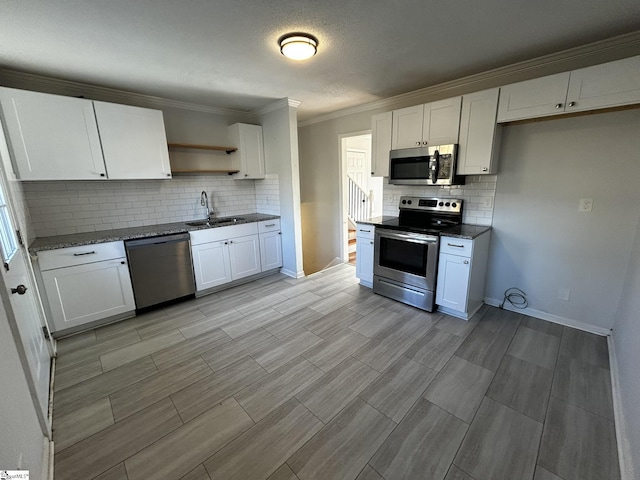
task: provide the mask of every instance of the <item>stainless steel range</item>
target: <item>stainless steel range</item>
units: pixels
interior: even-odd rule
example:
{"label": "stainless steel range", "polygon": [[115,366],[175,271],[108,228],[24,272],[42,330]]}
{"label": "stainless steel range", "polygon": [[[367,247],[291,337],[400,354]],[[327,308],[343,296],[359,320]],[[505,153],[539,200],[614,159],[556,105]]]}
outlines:
{"label": "stainless steel range", "polygon": [[376,226],[374,249],[374,292],[430,312],[434,309],[435,294],[440,233],[446,229],[462,223],[463,200],[458,199],[428,198],[401,196],[399,217]]}

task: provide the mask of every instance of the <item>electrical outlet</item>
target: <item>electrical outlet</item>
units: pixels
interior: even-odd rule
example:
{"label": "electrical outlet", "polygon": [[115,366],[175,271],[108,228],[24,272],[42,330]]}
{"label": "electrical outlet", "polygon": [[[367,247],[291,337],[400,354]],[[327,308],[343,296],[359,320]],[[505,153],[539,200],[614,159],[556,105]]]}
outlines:
{"label": "electrical outlet", "polygon": [[394,199],[393,194],[387,194],[384,196],[385,202],[390,203],[394,201]]}
{"label": "electrical outlet", "polygon": [[487,208],[491,208],[493,205],[493,197],[485,197],[482,203],[482,206]]}
{"label": "electrical outlet", "polygon": [[581,198],[579,204],[579,212],[592,212],[593,206],[593,198]]}
{"label": "electrical outlet", "polygon": [[557,296],[558,300],[569,301],[571,292],[572,291],[568,288],[559,288],[558,291]]}

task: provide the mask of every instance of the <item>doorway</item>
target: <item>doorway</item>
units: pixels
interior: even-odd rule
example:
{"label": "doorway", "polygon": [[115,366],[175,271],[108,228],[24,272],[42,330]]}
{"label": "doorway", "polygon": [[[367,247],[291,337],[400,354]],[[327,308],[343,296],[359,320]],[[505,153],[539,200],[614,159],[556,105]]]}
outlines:
{"label": "doorway", "polygon": [[382,215],[383,196],[383,182],[381,177],[371,177],[371,131],[363,131],[340,136],[341,156],[341,194],[342,258],[344,262],[355,264],[356,258],[356,221]]}

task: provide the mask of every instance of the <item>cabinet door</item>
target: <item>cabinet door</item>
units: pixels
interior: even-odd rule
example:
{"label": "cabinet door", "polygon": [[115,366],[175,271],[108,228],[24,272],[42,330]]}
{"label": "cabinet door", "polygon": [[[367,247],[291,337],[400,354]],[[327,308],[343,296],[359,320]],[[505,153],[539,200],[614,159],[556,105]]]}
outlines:
{"label": "cabinet door", "polygon": [[120,314],[135,311],[135,304],[129,272],[125,258],[118,259],[49,270],[42,272],[43,283],[50,308],[53,322],[57,331]]}
{"label": "cabinet door", "polygon": [[4,88],[0,88],[0,100],[8,137],[13,153],[17,177],[21,180],[97,180],[107,178],[92,102],[88,100],[26,91]]}
{"label": "cabinet door", "polygon": [[638,56],[573,71],[570,76],[566,112],[577,111],[636,103],[640,103],[640,56]]}
{"label": "cabinet door", "polygon": [[203,290],[227,283],[232,281],[231,268],[229,253],[229,245],[227,240],[213,242],[197,245],[192,245],[192,253],[195,279],[197,292]]}
{"label": "cabinet door", "polygon": [[498,104],[499,88],[479,92],[464,96],[462,103],[457,171],[458,175],[471,175],[495,173],[497,169],[497,161],[500,142],[499,134],[501,128],[496,122],[496,117]]}
{"label": "cabinet door", "polygon": [[259,242],[259,235],[250,235],[229,240],[229,247],[232,279],[235,280],[259,273],[261,272],[261,264]]}
{"label": "cabinet door", "polygon": [[570,73],[566,72],[560,74],[552,75],[505,86],[500,88],[500,98],[498,110],[498,122],[503,122],[559,114],[564,112]]}
{"label": "cabinet door", "polygon": [[261,271],[265,271],[277,268],[282,267],[282,246],[281,235],[279,231],[275,231],[273,232],[265,233],[259,235],[260,245]]}
{"label": "cabinet door", "polygon": [[230,127],[230,135],[233,146],[237,147],[236,158],[235,164],[239,171],[234,177],[236,179],[261,179],[265,178],[265,165],[262,128],[260,125],[240,124],[235,124]]}
{"label": "cabinet door", "polygon": [[385,113],[372,116],[372,170],[371,175],[378,177],[388,177],[389,173],[389,153],[392,147],[392,124],[393,112],[387,112]]}
{"label": "cabinet door", "polygon": [[422,146],[423,105],[416,105],[418,106],[409,107],[393,111],[392,116],[392,149],[411,148]]}
{"label": "cabinet door", "polygon": [[423,146],[432,145],[440,145],[458,143],[462,97],[456,97],[426,104],[423,106],[423,132],[422,134]]}
{"label": "cabinet door", "polygon": [[468,295],[470,272],[470,258],[446,254],[441,254],[439,258],[438,273],[436,293],[436,304],[461,312],[466,312]]}
{"label": "cabinet door", "polygon": [[372,286],[373,282],[374,250],[374,242],[373,238],[358,236],[356,240],[356,277],[360,279],[361,283],[367,286]]}
{"label": "cabinet door", "polygon": [[95,112],[108,175],[109,179],[165,179],[171,177],[167,143],[162,112],[157,110],[100,102],[94,102]]}

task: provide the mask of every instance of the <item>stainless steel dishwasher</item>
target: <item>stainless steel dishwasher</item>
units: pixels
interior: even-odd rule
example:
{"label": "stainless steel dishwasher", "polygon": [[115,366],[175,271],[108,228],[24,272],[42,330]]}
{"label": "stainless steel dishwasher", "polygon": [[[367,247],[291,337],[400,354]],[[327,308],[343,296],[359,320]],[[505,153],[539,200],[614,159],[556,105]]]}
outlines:
{"label": "stainless steel dishwasher", "polygon": [[195,291],[195,286],[190,247],[190,238],[188,233],[182,233],[125,241],[136,306],[138,310],[180,298],[193,295]]}

